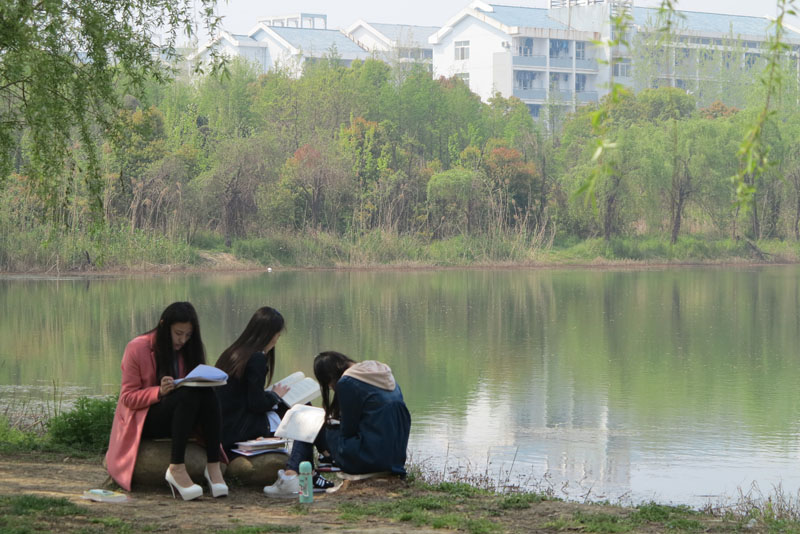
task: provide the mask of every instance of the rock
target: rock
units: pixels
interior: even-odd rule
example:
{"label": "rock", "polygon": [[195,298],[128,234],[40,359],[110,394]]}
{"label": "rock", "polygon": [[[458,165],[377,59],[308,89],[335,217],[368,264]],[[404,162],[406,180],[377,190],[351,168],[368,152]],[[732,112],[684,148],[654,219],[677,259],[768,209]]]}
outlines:
{"label": "rock", "polygon": [[[131,483],[135,486],[145,486],[166,485],[164,478],[165,473],[170,463],[171,449],[171,439],[159,439],[155,440],[141,440]],[[202,485],[204,480],[204,471],[206,463],[206,449],[192,440],[186,445],[185,462],[188,472],[194,482]],[[222,468],[225,473],[225,464]]]}
{"label": "rock", "polygon": [[283,469],[288,459],[288,455],[283,453],[268,453],[249,457],[235,457],[228,466],[226,473],[226,477],[243,485],[254,486],[263,486],[273,484],[277,479],[277,473],[279,469]]}

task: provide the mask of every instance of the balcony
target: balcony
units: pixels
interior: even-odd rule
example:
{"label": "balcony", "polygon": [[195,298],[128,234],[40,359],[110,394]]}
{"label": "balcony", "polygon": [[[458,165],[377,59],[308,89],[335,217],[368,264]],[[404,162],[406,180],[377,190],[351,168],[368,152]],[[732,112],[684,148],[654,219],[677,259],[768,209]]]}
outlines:
{"label": "balcony", "polygon": [[543,88],[521,89],[515,88],[512,95],[523,100],[545,100],[547,95],[546,94],[546,90]]}
{"label": "balcony", "polygon": [[596,59],[576,59],[575,62],[576,69],[585,70],[598,71],[598,65]]}
{"label": "balcony", "polygon": [[598,95],[597,91],[581,91],[576,93],[576,98],[579,103],[583,103],[596,102],[598,101]]}
{"label": "balcony", "polygon": [[550,57],[550,68],[560,68],[571,69],[573,66],[573,59],[570,57]]}
{"label": "balcony", "polygon": [[573,91],[570,90],[552,89],[550,91],[550,98],[556,101],[567,102],[571,102],[573,98]]}
{"label": "balcony", "polygon": [[546,67],[547,63],[547,56],[522,56],[516,55],[512,57],[512,66],[533,67]]}

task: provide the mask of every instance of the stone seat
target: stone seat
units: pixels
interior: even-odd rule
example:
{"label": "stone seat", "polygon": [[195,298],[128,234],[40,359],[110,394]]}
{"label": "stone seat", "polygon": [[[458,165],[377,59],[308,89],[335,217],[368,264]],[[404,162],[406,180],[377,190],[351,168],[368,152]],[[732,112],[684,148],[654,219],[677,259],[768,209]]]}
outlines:
{"label": "stone seat", "polygon": [[[274,483],[277,478],[277,470],[284,468],[288,455],[281,453],[270,453],[249,457],[235,457],[229,465],[222,464],[222,469],[227,481],[245,485],[262,486]],[[171,449],[171,439],[141,439],[132,479],[133,486],[150,486],[165,485],[164,475],[170,463]],[[195,483],[204,485],[204,470],[206,463],[206,450],[195,441],[190,439],[186,447],[185,462],[188,473]]]}

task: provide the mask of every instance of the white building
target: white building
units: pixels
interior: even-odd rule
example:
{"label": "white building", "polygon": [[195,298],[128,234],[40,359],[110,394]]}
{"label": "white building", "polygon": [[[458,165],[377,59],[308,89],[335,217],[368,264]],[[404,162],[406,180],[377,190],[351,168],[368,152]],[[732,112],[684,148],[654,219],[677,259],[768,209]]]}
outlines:
{"label": "white building", "polygon": [[375,23],[358,20],[345,30],[345,34],[361,47],[376,54],[376,57],[388,60],[396,60],[412,62],[431,62],[433,55],[433,46],[428,42],[428,38],[439,30],[439,27]]}
{"label": "white building", "polygon": [[[606,46],[595,46],[592,42],[606,42],[611,39],[613,15],[627,9],[634,21],[628,40],[633,45],[636,33],[645,34],[656,29],[658,9],[652,8],[635,8],[632,0],[551,0],[549,9],[497,5],[475,0],[453,17],[428,40],[434,46],[433,61],[434,75],[461,77],[485,101],[497,92],[506,97],[515,96],[523,100],[536,117],[544,104],[559,104],[570,110],[579,104],[596,101],[607,93],[612,71],[616,81],[633,86],[633,59],[629,49],[613,50]],[[698,79],[702,76],[695,49],[727,48],[732,38],[753,50],[735,60],[749,62],[756,59],[767,38],[770,22],[767,18],[735,16],[682,11],[673,29],[678,38],[667,45],[673,57],[654,85],[686,86],[687,78]],[[800,50],[800,34],[788,30],[787,41],[795,46],[794,55]],[[690,64],[680,72],[674,66],[681,62]]]}
{"label": "white building", "polygon": [[295,76],[301,75],[304,64],[335,55],[343,65],[348,66],[356,59],[364,60],[369,56],[369,52],[359,46],[340,31],[327,29],[327,15],[305,13],[287,16],[262,18],[246,35],[234,34],[224,31],[207,43],[188,59],[192,61],[207,62],[213,49],[230,58],[242,57],[257,64],[262,72],[278,68],[287,68]]}

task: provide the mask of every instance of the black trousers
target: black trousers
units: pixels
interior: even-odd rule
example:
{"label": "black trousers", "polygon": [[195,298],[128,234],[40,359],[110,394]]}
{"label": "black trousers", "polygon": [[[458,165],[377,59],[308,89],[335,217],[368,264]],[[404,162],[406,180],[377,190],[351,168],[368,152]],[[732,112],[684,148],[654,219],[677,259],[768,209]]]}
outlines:
{"label": "black trousers", "polygon": [[220,461],[221,417],[220,404],[213,388],[181,387],[163,397],[161,401],[149,407],[142,433],[142,438],[172,438],[171,464],[184,464],[185,449],[188,440],[194,428],[200,428],[202,437],[205,442],[208,463]]}

